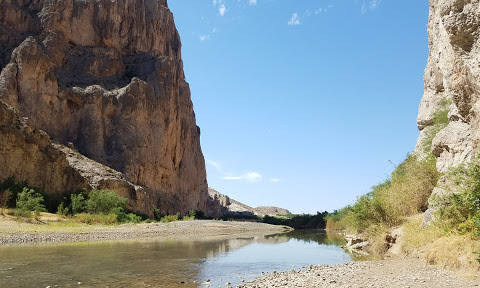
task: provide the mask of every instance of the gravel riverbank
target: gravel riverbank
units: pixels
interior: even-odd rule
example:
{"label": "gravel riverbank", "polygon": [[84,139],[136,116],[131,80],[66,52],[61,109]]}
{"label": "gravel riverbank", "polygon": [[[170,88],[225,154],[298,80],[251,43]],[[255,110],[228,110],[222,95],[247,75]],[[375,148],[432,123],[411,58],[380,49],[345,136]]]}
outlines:
{"label": "gravel riverbank", "polygon": [[165,238],[186,239],[212,237],[223,237],[245,235],[273,234],[288,231],[288,228],[260,223],[204,220],[186,221],[182,221],[167,223],[153,223],[127,224],[114,226],[71,224],[57,223],[41,224],[19,223],[9,220],[0,220],[0,245],[43,244],[76,242],[109,241],[115,240]]}
{"label": "gravel riverbank", "polygon": [[260,277],[252,283],[243,284],[236,287],[241,288],[259,288],[282,287],[300,287],[304,288],[329,287],[333,288],[362,287],[423,287],[427,288],[456,287],[480,287],[480,279],[472,280],[465,279],[450,271],[446,271],[438,267],[423,264],[419,259],[394,258],[389,260],[375,261],[351,262],[340,265],[321,265],[305,267],[300,270],[293,270],[281,273],[273,273]]}

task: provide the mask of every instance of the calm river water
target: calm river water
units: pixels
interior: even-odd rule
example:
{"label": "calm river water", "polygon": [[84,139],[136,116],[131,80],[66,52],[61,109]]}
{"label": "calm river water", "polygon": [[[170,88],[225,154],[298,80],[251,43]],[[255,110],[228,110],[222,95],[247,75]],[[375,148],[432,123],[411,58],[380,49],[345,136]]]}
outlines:
{"label": "calm river water", "polygon": [[321,230],[308,230],[268,236],[219,240],[200,240],[182,241],[164,240],[67,244],[12,247],[0,247],[0,287],[97,287],[208,287],[204,283],[208,281],[212,287],[224,287],[227,282],[234,286],[244,281],[252,280],[263,272],[284,271],[312,264],[333,264],[349,262],[351,258],[339,246],[345,244],[339,235]]}

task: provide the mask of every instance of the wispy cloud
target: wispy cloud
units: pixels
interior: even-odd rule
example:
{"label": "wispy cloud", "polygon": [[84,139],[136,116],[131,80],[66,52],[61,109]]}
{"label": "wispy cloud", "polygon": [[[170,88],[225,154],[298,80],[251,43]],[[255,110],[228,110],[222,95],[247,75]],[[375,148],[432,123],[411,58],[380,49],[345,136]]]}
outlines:
{"label": "wispy cloud", "polygon": [[271,178],[270,181],[274,183],[276,183],[280,182],[280,179],[276,178]]}
{"label": "wispy cloud", "polygon": [[212,166],[219,172],[223,173],[222,168],[222,167],[221,163],[215,161],[210,159],[206,159],[206,163]]}
{"label": "wispy cloud", "polygon": [[217,31],[216,27],[215,29],[214,27],[211,31],[211,33],[206,33],[199,36],[199,40],[202,41],[206,41],[212,39],[213,33],[214,35]]}
{"label": "wispy cloud", "polygon": [[[207,158],[205,161],[207,165],[214,167],[217,172],[221,175],[222,179],[227,180],[241,180],[250,182],[254,183],[262,181],[263,177],[260,173],[251,171],[240,175],[226,172],[223,170],[223,166],[220,162],[212,160]],[[269,180],[273,182],[275,181]]]}
{"label": "wispy cloud", "polygon": [[219,8],[219,14],[222,16],[224,16],[227,10],[225,5],[223,4],[221,4]]}
{"label": "wispy cloud", "polygon": [[263,176],[260,174],[256,172],[249,172],[242,175],[235,176],[233,175],[228,175],[223,177],[223,179],[228,180],[245,180],[249,182],[258,182],[262,180]]}
{"label": "wispy cloud", "polygon": [[368,13],[369,9],[371,11],[373,11],[378,8],[382,0],[371,0],[365,1],[365,0],[362,2],[361,9],[361,13],[364,14]]}
{"label": "wispy cloud", "polygon": [[220,15],[220,16],[224,16],[226,14],[227,10],[227,9],[224,3],[224,0],[213,0],[212,3],[214,7],[217,7],[218,5],[218,11]]}
{"label": "wispy cloud", "polygon": [[301,24],[300,19],[297,13],[293,13],[290,19],[287,23],[292,26],[293,25],[299,25]]}
{"label": "wispy cloud", "polygon": [[370,3],[370,9],[372,10],[376,9],[381,2],[383,0],[371,0]]}
{"label": "wispy cloud", "polygon": [[334,7],[333,3],[332,5],[331,3],[330,5],[316,9],[314,12],[315,15],[318,15],[322,13],[326,13],[326,12]]}
{"label": "wispy cloud", "polygon": [[365,2],[363,2],[361,8],[361,12],[362,14],[366,14],[368,10]]}
{"label": "wispy cloud", "polygon": [[248,3],[250,5],[256,5],[257,4],[257,0],[249,0]]}

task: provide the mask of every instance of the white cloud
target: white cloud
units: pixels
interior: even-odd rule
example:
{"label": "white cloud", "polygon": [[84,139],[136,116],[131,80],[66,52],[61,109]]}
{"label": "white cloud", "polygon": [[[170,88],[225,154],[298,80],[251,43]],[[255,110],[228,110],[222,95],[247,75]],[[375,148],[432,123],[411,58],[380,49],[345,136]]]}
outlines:
{"label": "white cloud", "polygon": [[381,2],[381,0],[371,0],[370,3],[370,9],[372,10],[376,9]]}
{"label": "white cloud", "polygon": [[237,176],[231,175],[224,176],[223,179],[228,180],[245,180],[251,182],[258,182],[262,180],[263,176],[260,174],[256,172],[249,172],[242,175]]}
{"label": "white cloud", "polygon": [[250,0],[248,1],[249,5],[256,5],[257,4],[257,0]]}
{"label": "white cloud", "polygon": [[211,38],[211,36],[207,34],[206,35],[202,35],[199,37],[200,41],[204,41],[212,39]]}
{"label": "white cloud", "polygon": [[326,8],[325,10],[322,8],[318,8],[320,9],[317,9],[314,13],[317,15],[323,12],[324,10],[326,13]]}
{"label": "white cloud", "polygon": [[270,181],[274,183],[276,183],[280,182],[280,179],[276,178],[271,178]]}
{"label": "white cloud", "polygon": [[361,12],[362,14],[366,14],[367,12],[367,7],[365,3],[366,2],[363,2],[361,8]]}
{"label": "white cloud", "polygon": [[222,167],[221,163],[208,159],[206,159],[206,163],[214,167],[217,171],[222,172]]}
{"label": "white cloud", "polygon": [[382,0],[364,0],[362,3],[361,9],[361,13],[364,14],[368,13],[368,11],[373,11],[378,8]]}
{"label": "white cloud", "polygon": [[225,5],[223,4],[221,4],[219,8],[219,14],[222,16],[224,16],[227,10]]}
{"label": "white cloud", "polygon": [[293,13],[289,21],[288,20],[288,25],[300,25],[301,23],[300,24],[300,19],[297,13]]}

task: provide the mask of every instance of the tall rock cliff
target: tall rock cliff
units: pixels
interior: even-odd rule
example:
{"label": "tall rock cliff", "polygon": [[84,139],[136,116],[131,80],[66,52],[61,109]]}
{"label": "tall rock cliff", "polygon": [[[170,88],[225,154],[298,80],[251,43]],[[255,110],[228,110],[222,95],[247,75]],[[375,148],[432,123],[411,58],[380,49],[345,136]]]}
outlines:
{"label": "tall rock cliff", "polygon": [[[196,124],[189,87],[184,77],[180,39],[166,0],[74,0],[70,1],[42,0],[0,0],[0,99],[18,111],[20,117],[26,117],[32,125],[48,133],[54,146],[69,159],[70,166],[84,176],[91,187],[104,187],[108,181],[98,181],[86,167],[94,167],[94,162],[115,174],[136,189],[127,188],[130,208],[151,215],[154,208],[159,208],[163,214],[205,209],[208,194],[204,160],[200,145],[200,131]],[[61,190],[59,183],[40,185],[46,190]],[[81,155],[73,157],[74,153],[61,144],[71,143]],[[21,175],[10,171],[0,171],[1,178]],[[42,162],[31,169],[43,170]],[[143,196],[135,195],[141,189]]]}
{"label": "tall rock cliff", "polygon": [[[417,120],[418,126],[421,132],[415,149],[416,153],[424,154],[431,151],[437,160],[437,171],[442,172],[447,172],[449,167],[454,167],[465,161],[470,161],[480,150],[480,18],[480,0],[429,0],[430,8],[428,27],[429,47],[429,56],[424,78],[425,84],[425,92],[421,101]],[[435,188],[434,194],[443,193],[442,188]]]}

